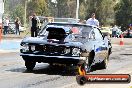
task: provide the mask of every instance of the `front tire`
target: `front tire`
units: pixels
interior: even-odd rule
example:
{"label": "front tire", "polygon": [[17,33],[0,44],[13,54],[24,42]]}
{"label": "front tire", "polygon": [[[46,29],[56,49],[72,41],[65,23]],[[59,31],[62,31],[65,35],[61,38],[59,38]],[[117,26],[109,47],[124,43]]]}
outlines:
{"label": "front tire", "polygon": [[101,64],[101,68],[103,69],[106,69],[108,64],[108,57],[104,60],[103,61]]}
{"label": "front tire", "polygon": [[86,73],[89,73],[90,72],[90,68],[89,59],[90,58],[86,57],[86,62],[82,65],[84,65],[84,69]]}
{"label": "front tire", "polygon": [[83,71],[84,69],[85,73],[89,73],[91,69],[90,70],[89,58],[87,56],[85,61],[81,66],[81,71]]}
{"label": "front tire", "polygon": [[25,65],[27,69],[27,70],[32,71],[36,64],[36,62],[30,61],[25,61]]}

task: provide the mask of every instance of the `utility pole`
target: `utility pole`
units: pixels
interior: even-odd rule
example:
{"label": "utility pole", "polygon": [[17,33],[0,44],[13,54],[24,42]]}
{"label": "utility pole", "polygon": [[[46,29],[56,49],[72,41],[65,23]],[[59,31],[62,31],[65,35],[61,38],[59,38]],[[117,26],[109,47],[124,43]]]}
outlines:
{"label": "utility pole", "polygon": [[26,19],[27,11],[26,13],[27,7],[27,0],[25,0],[25,9],[24,20],[24,28],[26,28]]}
{"label": "utility pole", "polygon": [[77,0],[77,4],[76,7],[77,5],[76,10],[76,19],[80,18],[79,17],[79,0]]}
{"label": "utility pole", "polygon": [[26,29],[26,22],[27,10],[27,3],[31,1],[32,0],[25,0],[25,8],[24,21],[24,26]]}
{"label": "utility pole", "polygon": [[4,0],[0,0],[0,42],[2,38],[2,23],[4,10]]}

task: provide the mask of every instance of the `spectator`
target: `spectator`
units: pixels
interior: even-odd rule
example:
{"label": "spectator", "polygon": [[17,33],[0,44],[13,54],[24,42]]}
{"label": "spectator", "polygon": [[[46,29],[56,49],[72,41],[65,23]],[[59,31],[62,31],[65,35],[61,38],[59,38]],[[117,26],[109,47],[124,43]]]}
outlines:
{"label": "spectator", "polygon": [[39,19],[37,18],[35,13],[33,13],[33,16],[31,20],[32,21],[31,32],[31,37],[36,37],[38,33],[37,32],[38,27],[39,23]]}
{"label": "spectator", "polygon": [[3,34],[6,35],[8,31],[9,24],[9,20],[7,16],[4,21],[4,25],[3,23],[4,27],[4,29]]}
{"label": "spectator", "polygon": [[132,24],[129,25],[130,30],[132,30]]}
{"label": "spectator", "polygon": [[127,38],[131,38],[131,33],[130,33],[132,29],[132,24],[129,24],[129,28],[127,30]]}
{"label": "spectator", "polygon": [[20,36],[20,32],[19,27],[21,23],[20,22],[20,21],[18,16],[15,21],[15,24],[16,34],[19,34]]}
{"label": "spectator", "polygon": [[117,37],[118,26],[117,28],[116,24],[112,29],[112,37]]}
{"label": "spectator", "polygon": [[96,18],[95,20],[95,13],[92,13],[91,18],[89,18],[86,22],[86,24],[93,25],[99,27],[99,22]]}

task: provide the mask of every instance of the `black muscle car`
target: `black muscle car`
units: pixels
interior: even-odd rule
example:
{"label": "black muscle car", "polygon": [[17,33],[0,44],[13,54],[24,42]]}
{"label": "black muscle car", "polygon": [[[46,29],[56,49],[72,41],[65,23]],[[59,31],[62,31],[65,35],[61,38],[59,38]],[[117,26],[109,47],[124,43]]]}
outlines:
{"label": "black muscle car", "polygon": [[27,69],[28,70],[32,70],[35,66],[37,61],[38,63],[42,62],[51,64],[56,63],[69,65],[73,64],[74,65],[83,65],[84,70],[87,72],[91,70],[91,66],[92,66],[98,63],[104,68],[106,68],[108,59],[111,52],[111,47],[109,43],[109,41],[106,37],[104,38],[99,29],[96,27],[84,24],[77,24],[59,23],[49,23],[48,25],[43,28],[40,32],[37,37],[27,37],[22,40],[21,45],[20,54],[24,60],[25,61],[25,65]]}

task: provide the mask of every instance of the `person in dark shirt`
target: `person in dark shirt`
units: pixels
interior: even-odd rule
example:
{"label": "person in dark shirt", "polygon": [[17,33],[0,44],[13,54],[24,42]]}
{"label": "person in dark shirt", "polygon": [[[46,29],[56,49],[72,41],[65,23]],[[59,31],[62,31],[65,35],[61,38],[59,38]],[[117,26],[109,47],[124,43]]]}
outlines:
{"label": "person in dark shirt", "polygon": [[131,37],[132,28],[132,24],[129,24],[129,28],[127,30],[127,38],[131,38],[132,36]]}
{"label": "person in dark shirt", "polygon": [[20,21],[18,16],[15,21],[15,24],[16,34],[19,34],[20,36],[20,29],[19,31]]}
{"label": "person in dark shirt", "polygon": [[35,13],[33,13],[33,16],[31,20],[32,21],[31,32],[31,37],[37,37],[38,32],[37,34],[38,21],[38,18],[37,18]]}

